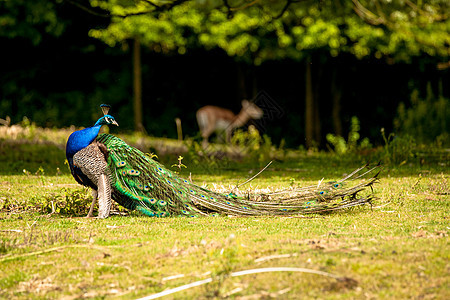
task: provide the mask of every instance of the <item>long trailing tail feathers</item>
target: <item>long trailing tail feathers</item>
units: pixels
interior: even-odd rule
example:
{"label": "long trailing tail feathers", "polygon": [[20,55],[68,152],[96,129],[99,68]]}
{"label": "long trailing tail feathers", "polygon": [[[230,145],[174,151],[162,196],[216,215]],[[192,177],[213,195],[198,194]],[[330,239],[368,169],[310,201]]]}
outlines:
{"label": "long trailing tail feathers", "polygon": [[[380,169],[379,164],[371,168],[367,165],[360,167],[339,181],[324,183],[320,180],[319,184],[306,187],[292,188],[266,193],[254,193],[240,196],[235,193],[218,193],[198,186],[178,176],[140,151],[128,145],[120,139],[108,134],[103,134],[98,136],[97,140],[105,144],[108,149],[108,165],[110,169],[113,188],[113,198],[120,204],[129,209],[135,209],[149,216],[159,216],[180,215],[193,216],[227,214],[245,216],[268,215],[284,216],[327,212],[370,203],[373,199],[372,195],[359,196],[367,187],[371,187],[377,180],[379,172],[371,177],[367,176]],[[360,180],[355,185],[350,183],[354,180]]]}

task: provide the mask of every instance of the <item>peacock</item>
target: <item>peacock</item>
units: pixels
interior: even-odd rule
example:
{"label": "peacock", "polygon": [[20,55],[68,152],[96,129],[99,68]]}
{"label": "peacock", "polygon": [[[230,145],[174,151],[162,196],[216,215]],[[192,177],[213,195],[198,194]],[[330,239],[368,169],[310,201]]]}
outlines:
{"label": "peacock", "polygon": [[[222,193],[213,191],[195,184],[168,169],[148,155],[129,145],[119,138],[107,133],[99,134],[100,128],[104,125],[112,125],[119,126],[113,116],[109,115],[110,105],[101,104],[103,116],[91,127],[76,131],[69,136],[66,147],[66,155],[71,172],[77,182],[92,189],[93,200],[87,217],[93,217],[93,212],[97,199],[99,204],[98,218],[105,218],[109,217],[112,200],[130,210],[137,210],[148,216],[154,217],[183,216],[189,217],[226,215],[247,216],[289,216],[329,212],[370,203],[373,199],[373,184],[377,181],[380,164],[373,167],[366,165],[357,169],[341,180],[330,182],[321,181],[316,185],[299,188],[291,187],[275,192],[240,195],[236,192]],[[360,196],[364,190],[366,195]],[[355,178],[359,181],[352,182]]]}

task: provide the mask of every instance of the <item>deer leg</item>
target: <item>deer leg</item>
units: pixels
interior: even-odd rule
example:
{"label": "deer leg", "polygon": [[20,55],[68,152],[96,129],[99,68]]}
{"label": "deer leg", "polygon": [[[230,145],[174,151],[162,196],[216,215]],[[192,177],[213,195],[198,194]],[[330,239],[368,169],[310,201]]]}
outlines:
{"label": "deer leg", "polygon": [[226,143],[230,144],[231,142],[231,138],[232,128],[230,127],[225,130],[226,138]]}
{"label": "deer leg", "polygon": [[208,144],[208,139],[206,138],[204,138],[202,142],[202,146],[203,148],[207,148],[209,143]]}
{"label": "deer leg", "polygon": [[201,134],[203,138],[203,146],[208,145],[208,140],[210,136],[211,136],[214,131],[214,127],[208,126],[210,127],[204,128],[204,129]]}
{"label": "deer leg", "polygon": [[201,135],[203,139],[203,143],[202,144],[205,148],[208,144],[208,140],[211,135],[214,131],[215,129],[215,125],[212,120],[211,121],[208,115],[204,113],[198,112],[196,116],[197,117],[197,121],[199,126]]}

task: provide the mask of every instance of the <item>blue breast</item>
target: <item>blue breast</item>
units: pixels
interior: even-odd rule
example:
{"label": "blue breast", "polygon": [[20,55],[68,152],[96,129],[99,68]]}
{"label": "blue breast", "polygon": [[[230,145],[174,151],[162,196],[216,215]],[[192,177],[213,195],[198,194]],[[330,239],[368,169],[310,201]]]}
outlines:
{"label": "blue breast", "polygon": [[66,156],[68,160],[72,158],[77,152],[86,147],[97,137],[101,127],[101,124],[96,126],[90,127],[85,129],[73,132],[69,137],[66,146]]}
{"label": "blue breast", "polygon": [[79,151],[83,149],[88,146],[91,142],[95,140],[100,130],[101,125],[97,125],[85,129],[73,132],[69,137],[66,146],[66,155],[72,175],[73,175],[77,182],[83,185],[88,186],[94,189],[98,189],[89,179],[79,168],[74,166],[73,161],[73,156]]}

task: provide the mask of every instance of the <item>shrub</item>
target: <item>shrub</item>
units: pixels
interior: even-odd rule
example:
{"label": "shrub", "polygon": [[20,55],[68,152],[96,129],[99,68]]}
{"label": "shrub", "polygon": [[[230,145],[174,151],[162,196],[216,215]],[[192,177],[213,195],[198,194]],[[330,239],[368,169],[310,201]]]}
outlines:
{"label": "shrub", "polygon": [[359,120],[355,115],[351,119],[350,129],[347,142],[343,137],[329,133],[326,136],[327,141],[334,147],[334,151],[338,154],[354,153],[362,150],[367,149],[372,147],[368,138],[363,138],[359,144],[360,134],[359,135],[360,128],[360,124]]}
{"label": "shrub", "polygon": [[450,119],[450,108],[449,99],[443,97],[442,95],[437,98],[433,95],[430,84],[428,86],[426,99],[420,99],[418,91],[416,90],[411,94],[410,107],[407,108],[404,103],[400,103],[398,110],[398,116],[395,118],[394,123],[395,130],[401,135],[405,135],[414,136],[414,139],[419,143],[429,143],[436,142],[442,146],[449,145]]}
{"label": "shrub", "polygon": [[392,133],[386,136],[384,128],[382,128],[381,133],[384,140],[385,144],[381,153],[381,159],[384,163],[391,164],[404,164],[410,159],[414,157],[414,150],[417,148],[415,139],[409,135],[403,135],[397,136]]}

